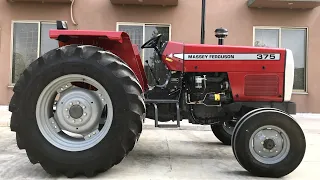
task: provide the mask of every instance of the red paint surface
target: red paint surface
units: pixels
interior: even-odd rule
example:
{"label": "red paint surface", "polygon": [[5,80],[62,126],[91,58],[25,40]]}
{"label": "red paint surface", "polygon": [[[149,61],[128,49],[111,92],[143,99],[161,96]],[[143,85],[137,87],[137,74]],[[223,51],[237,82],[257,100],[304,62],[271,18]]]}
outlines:
{"label": "red paint surface", "polygon": [[[227,72],[232,90],[234,101],[282,101],[283,99],[284,92],[283,92],[285,60],[285,49],[275,48],[252,47],[248,46],[230,46],[189,44],[185,44],[170,42],[166,48],[163,55],[163,60],[170,70],[182,71],[180,67],[183,67],[184,72]],[[173,57],[173,62],[169,62],[164,59],[171,53],[181,53],[182,49],[184,54],[197,54],[201,53],[205,54],[216,53],[231,53],[229,54],[243,53],[247,54],[252,53],[280,53],[280,60],[226,60],[181,60]],[[245,82],[245,78],[250,75],[258,75],[262,77],[260,82],[251,82],[250,86]],[[268,81],[268,77],[273,75],[278,77],[276,82],[270,82],[270,78]],[[272,95],[270,93],[271,89],[275,89]],[[247,90],[247,94],[245,93],[245,89]],[[254,89],[258,92],[253,92]]]}
{"label": "red paint surface", "polygon": [[70,44],[77,44],[92,45],[103,48],[103,49],[108,50],[115,54],[125,61],[128,65],[135,73],[144,91],[148,88],[146,77],[139,54],[137,47],[131,43],[130,39],[127,33],[123,32],[108,31],[74,30],[50,30],[49,34],[50,38],[55,39],[62,36],[67,36],[70,38],[68,42],[64,43],[60,41],[58,46],[64,46]]}
{"label": "red paint surface", "polygon": [[183,43],[173,42],[168,42],[168,43],[162,55],[163,62],[165,63],[169,70],[176,71],[183,71],[183,62],[185,62],[181,59],[173,57],[169,59],[172,59],[172,62],[166,60],[167,57],[171,54],[182,54],[184,50],[184,46]]}
{"label": "red paint surface", "polygon": [[[232,90],[234,101],[282,101],[283,97],[285,50],[286,49],[242,46],[229,46],[189,44],[185,44],[171,41],[167,45],[163,53],[162,59],[167,66],[169,70],[175,71],[194,72],[227,72],[230,81],[230,85]],[[140,83],[144,90],[148,89],[147,80],[137,46],[131,44],[129,36],[125,32],[102,31],[68,30],[50,30],[50,37],[56,39],[62,35],[68,36],[71,39],[66,43],[59,42],[60,46],[71,44],[87,44],[101,47],[112,52],[124,60],[137,76]],[[242,60],[185,60],[174,57],[170,57],[169,61],[166,60],[170,54],[182,54],[184,53],[190,54],[205,53],[275,53],[280,53],[280,60],[252,60],[248,61]],[[272,86],[278,85],[278,87],[266,87],[271,91],[276,88],[277,93],[270,95],[269,92],[253,92],[254,89],[260,90],[267,85],[262,82],[254,84],[254,82],[246,83],[245,78],[250,75],[258,75],[262,76],[275,75],[278,82],[271,82]],[[246,88],[245,84],[251,84],[252,86]],[[262,78],[261,81],[262,81],[269,78]],[[245,93],[245,89],[251,93]],[[270,83],[270,81],[265,81],[265,83]]]}

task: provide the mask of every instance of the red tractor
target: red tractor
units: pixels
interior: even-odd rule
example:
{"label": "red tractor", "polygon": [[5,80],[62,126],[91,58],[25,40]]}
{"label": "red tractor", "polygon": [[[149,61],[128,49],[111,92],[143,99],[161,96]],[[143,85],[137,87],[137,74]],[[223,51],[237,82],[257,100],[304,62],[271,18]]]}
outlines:
{"label": "red tractor", "polygon": [[57,30],[50,30],[50,37],[59,41],[59,48],[51,50],[31,63],[23,73],[15,86],[9,109],[12,113],[10,129],[16,133],[16,139],[19,149],[25,149],[31,164],[40,163],[44,170],[51,174],[61,174],[71,177],[81,174],[91,177],[99,173],[106,171],[123,160],[134,147],[140,136],[145,118],[154,119],[157,127],[159,122],[174,121],[180,126],[180,120],[186,119],[193,124],[210,125],[214,133],[223,143],[232,145],[234,155],[243,168],[257,176],[279,177],[287,175],[296,169],[304,157],[306,145],[304,133],[298,124],[290,114],[296,114],[296,104],[290,101],[293,87],[294,71],[293,53],[287,49],[223,45],[223,40],[228,34],[226,29],[220,28],[216,30],[216,36],[219,40],[219,45],[195,44],[187,44],[171,41],[162,42],[160,34],[147,41],[141,48],[153,48],[168,73],[162,84],[155,76],[156,85],[152,86],[148,84],[144,68],[139,55],[138,47],[131,44],[130,38],[126,32],[79,30],[69,30],[65,21],[57,21]]}

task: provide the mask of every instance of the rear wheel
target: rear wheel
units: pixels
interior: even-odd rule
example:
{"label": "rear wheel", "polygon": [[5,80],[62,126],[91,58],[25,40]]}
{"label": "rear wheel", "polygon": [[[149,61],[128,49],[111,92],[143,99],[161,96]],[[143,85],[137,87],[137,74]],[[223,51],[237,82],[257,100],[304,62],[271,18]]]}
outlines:
{"label": "rear wheel", "polygon": [[290,173],[296,169],[301,162],[304,156],[306,147],[306,143],[304,134],[302,130],[292,117],[281,111],[272,109],[261,109],[251,113],[245,118],[239,121],[234,132],[232,144],[235,156],[240,164],[247,170],[256,176],[271,177],[281,177]]}
{"label": "rear wheel", "polygon": [[135,75],[126,64],[115,55],[102,49],[92,46],[84,46],[70,45],[50,51],[32,63],[24,72],[14,88],[14,94],[10,103],[10,109],[12,113],[11,124],[11,130],[16,132],[18,148],[25,149],[31,163],[39,163],[49,174],[63,174],[69,177],[83,174],[89,177],[104,171],[121,162],[124,157],[132,150],[142,131],[142,121],[145,115],[145,106],[142,98],[142,90]]}

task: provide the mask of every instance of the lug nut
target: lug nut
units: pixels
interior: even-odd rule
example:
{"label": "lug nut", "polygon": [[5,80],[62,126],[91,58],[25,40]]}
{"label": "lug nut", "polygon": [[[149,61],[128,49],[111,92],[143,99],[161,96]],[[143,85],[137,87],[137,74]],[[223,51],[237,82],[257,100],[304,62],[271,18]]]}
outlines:
{"label": "lug nut", "polygon": [[80,119],[79,119],[81,123],[82,121],[81,117]]}
{"label": "lug nut", "polygon": [[52,121],[52,124],[54,124],[54,121]]}
{"label": "lug nut", "polygon": [[89,137],[91,137],[90,133],[88,136]]}
{"label": "lug nut", "polygon": [[82,114],[85,116],[88,114],[86,113]]}
{"label": "lug nut", "polygon": [[102,96],[102,94],[99,94],[99,96]]}
{"label": "lug nut", "polygon": [[72,102],[68,104],[70,105],[70,106],[74,104]]}
{"label": "lug nut", "polygon": [[104,101],[104,98],[100,99],[103,101]]}
{"label": "lug nut", "polygon": [[97,134],[95,133],[97,132],[93,132],[93,135]]}
{"label": "lug nut", "polygon": [[82,106],[83,109],[87,108],[85,107],[87,106]]}
{"label": "lug nut", "polygon": [[75,123],[75,120],[73,120],[73,123]]}
{"label": "lug nut", "polygon": [[68,114],[67,118],[69,119],[70,117]]}
{"label": "lug nut", "polygon": [[68,109],[66,109],[64,110],[68,111]]}
{"label": "lug nut", "polygon": [[80,104],[79,100],[77,103],[78,104]]}
{"label": "lug nut", "polygon": [[57,127],[58,126],[54,126],[55,130]]}

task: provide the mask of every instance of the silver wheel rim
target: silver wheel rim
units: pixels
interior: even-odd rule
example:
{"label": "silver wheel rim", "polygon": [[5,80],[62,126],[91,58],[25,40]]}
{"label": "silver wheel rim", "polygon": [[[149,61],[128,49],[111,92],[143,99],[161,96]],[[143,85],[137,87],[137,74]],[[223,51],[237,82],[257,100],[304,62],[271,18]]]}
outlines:
{"label": "silver wheel rim", "polygon": [[229,134],[232,135],[233,134],[234,126],[231,126],[230,123],[226,122],[225,121],[222,125],[222,126],[224,130],[225,131]]}
{"label": "silver wheel rim", "polygon": [[251,153],[256,160],[262,163],[267,164],[275,164],[282,161],[288,154],[290,149],[290,141],[288,136],[283,129],[280,128],[275,126],[270,125],[266,125],[266,126],[261,127],[254,132],[251,137],[249,142],[249,148]]}
{"label": "silver wheel rim", "polygon": [[[41,133],[51,144],[60,149],[68,151],[82,151],[90,148],[98,144],[107,134],[111,126],[113,117],[113,109],[112,102],[108,93],[102,85],[92,78],[83,75],[75,74],[69,74],[58,78],[48,84],[39,96],[36,108],[36,113],[37,123]],[[91,90],[72,85],[71,82],[86,83],[96,88]],[[58,93],[59,99],[54,103],[57,96]],[[102,116],[101,116],[104,109],[106,113]],[[55,103],[56,107],[52,107]]]}

